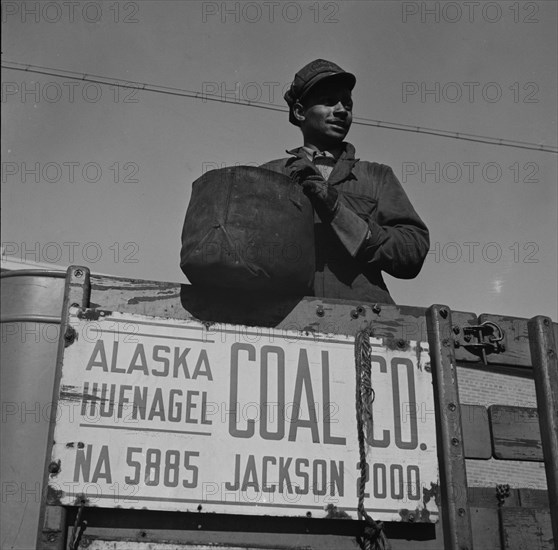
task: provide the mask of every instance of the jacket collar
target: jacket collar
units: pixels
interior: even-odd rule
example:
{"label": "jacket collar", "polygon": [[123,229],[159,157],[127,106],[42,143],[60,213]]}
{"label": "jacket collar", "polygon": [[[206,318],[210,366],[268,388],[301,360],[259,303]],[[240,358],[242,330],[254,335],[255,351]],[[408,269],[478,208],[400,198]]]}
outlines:
{"label": "jacket collar", "polygon": [[[355,158],[355,148],[350,142],[344,142],[344,149],[339,157],[327,182],[334,185],[348,178],[351,173],[356,177],[353,170],[354,165],[360,160]],[[305,151],[301,146],[287,151],[288,154],[295,156],[289,160],[287,164],[289,171],[289,176],[293,172],[305,166],[313,168],[316,173],[320,174],[313,163],[309,160]]]}

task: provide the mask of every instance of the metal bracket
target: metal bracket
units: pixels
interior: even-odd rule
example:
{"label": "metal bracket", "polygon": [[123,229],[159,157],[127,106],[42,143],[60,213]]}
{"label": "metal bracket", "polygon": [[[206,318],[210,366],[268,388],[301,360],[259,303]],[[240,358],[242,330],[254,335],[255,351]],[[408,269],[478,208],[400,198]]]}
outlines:
{"label": "metal bracket", "polygon": [[450,308],[440,305],[432,305],[427,311],[426,315],[433,382],[440,480],[440,494],[442,502],[441,512],[445,550],[473,550],[471,519],[466,490],[455,491],[456,488],[466,488],[467,484],[461,415],[454,345],[453,339],[443,337],[452,332],[452,320]]}
{"label": "metal bracket", "polygon": [[558,362],[557,345],[551,318],[538,316],[528,320],[528,329],[536,392],[542,443],[547,481],[551,516],[551,521],[554,540],[558,540],[558,472],[556,465],[558,458]]}
{"label": "metal bracket", "polygon": [[[504,339],[505,333],[498,324],[492,321],[486,321],[477,325],[471,325],[462,327],[463,333],[464,347],[473,353],[480,354],[484,363],[486,363],[486,357],[488,353],[500,353],[505,351],[505,346],[501,343]],[[471,342],[473,336],[477,338],[478,342]]]}
{"label": "metal bracket", "polygon": [[[64,295],[61,315],[60,336],[58,347],[57,363],[53,387],[52,405],[46,457],[46,463],[43,478],[43,487],[47,488],[51,474],[55,473],[50,467],[55,426],[58,409],[58,398],[60,390],[60,383],[64,349],[74,341],[75,333],[69,323],[69,307],[88,307],[90,296],[90,273],[88,268],[74,265],[67,269]],[[66,509],[55,502],[50,502],[50,492],[45,489],[41,505],[37,539],[37,549],[42,550],[64,550],[67,529],[66,520]],[[46,512],[59,508],[52,516],[57,518],[56,525],[52,520],[48,526],[45,520],[49,518]]]}

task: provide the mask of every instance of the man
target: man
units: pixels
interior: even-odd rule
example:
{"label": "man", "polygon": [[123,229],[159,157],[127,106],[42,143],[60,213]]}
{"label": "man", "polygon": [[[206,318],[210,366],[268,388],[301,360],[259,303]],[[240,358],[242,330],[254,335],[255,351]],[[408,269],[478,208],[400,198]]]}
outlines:
{"label": "man", "polygon": [[305,66],[297,73],[291,86],[284,96],[289,108],[289,122],[301,128],[304,146],[286,152],[293,156],[265,163],[262,168],[285,173],[301,184],[315,211],[316,271],[314,281],[315,296],[373,302],[394,303],[383,280],[382,270],[397,278],[414,278],[419,272],[429,249],[428,230],[414,209],[391,168],[385,165],[356,159],[354,146],[344,141],[352,122],[352,105],[351,92],[356,82],[355,76],[329,61],[318,59]]}

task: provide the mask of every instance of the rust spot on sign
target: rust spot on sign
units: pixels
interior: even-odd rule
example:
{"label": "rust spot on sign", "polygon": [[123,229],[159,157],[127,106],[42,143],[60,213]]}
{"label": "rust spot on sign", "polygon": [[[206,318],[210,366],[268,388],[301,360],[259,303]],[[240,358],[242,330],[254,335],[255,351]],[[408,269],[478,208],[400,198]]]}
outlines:
{"label": "rust spot on sign", "polygon": [[60,473],[61,469],[61,461],[59,458],[57,461],[53,461],[49,463],[48,469],[50,476],[54,477]]}
{"label": "rust spot on sign", "polygon": [[351,519],[349,515],[343,510],[339,509],[335,506],[332,504],[328,504],[325,510],[327,511],[326,519]]}
{"label": "rust spot on sign", "polygon": [[79,319],[83,320],[92,321],[96,321],[101,318],[108,317],[112,315],[112,311],[99,309],[88,309],[84,311],[78,311],[77,315]]}
{"label": "rust spot on sign", "polygon": [[140,296],[133,298],[129,299],[127,303],[131,305],[135,305],[144,302],[150,302],[159,301],[163,299],[180,298],[180,293],[173,292],[172,294],[168,294],[163,296],[159,295],[155,296]]}
{"label": "rust spot on sign", "polygon": [[418,506],[415,510],[401,509],[398,512],[402,520],[403,521],[411,523],[431,523],[430,516],[430,512],[425,508],[420,509]]}
{"label": "rust spot on sign", "polygon": [[62,385],[60,392],[60,400],[74,401],[81,402],[82,398],[82,395],[79,390],[81,389],[76,386],[68,385]]}
{"label": "rust spot on sign", "polygon": [[86,496],[85,494],[77,494],[74,503],[75,506],[87,505],[89,504],[89,500]]}
{"label": "rust spot on sign", "polygon": [[431,489],[423,488],[423,502],[425,506],[433,498],[435,503],[439,508],[441,506],[440,497],[439,484],[431,482]]}
{"label": "rust spot on sign", "polygon": [[417,342],[415,350],[416,351],[417,365],[418,370],[421,371],[423,370],[421,362],[422,348],[420,345],[421,344]]}
{"label": "rust spot on sign", "polygon": [[389,349],[393,351],[406,351],[410,349],[410,342],[402,338],[386,338],[384,341],[385,346]]}
{"label": "rust spot on sign", "polygon": [[51,505],[61,505],[61,501],[64,496],[64,491],[48,486],[47,493],[47,503]]}

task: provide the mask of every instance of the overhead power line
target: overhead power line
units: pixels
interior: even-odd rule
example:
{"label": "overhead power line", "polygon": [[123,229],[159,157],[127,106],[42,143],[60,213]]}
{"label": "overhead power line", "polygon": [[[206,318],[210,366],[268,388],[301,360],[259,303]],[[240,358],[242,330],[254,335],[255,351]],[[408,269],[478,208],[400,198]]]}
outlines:
{"label": "overhead power line", "polygon": [[[190,98],[224,103],[228,103],[286,113],[288,109],[278,105],[252,100],[237,98],[232,99],[226,96],[154,84],[137,82],[115,78],[48,67],[5,61],[0,65],[4,69],[51,76],[59,78],[65,78],[116,87]],[[558,147],[517,140],[466,133],[372,119],[364,117],[353,117],[353,123],[357,125],[369,126],[420,134],[424,134],[459,140],[532,150],[542,152],[558,154]]]}

